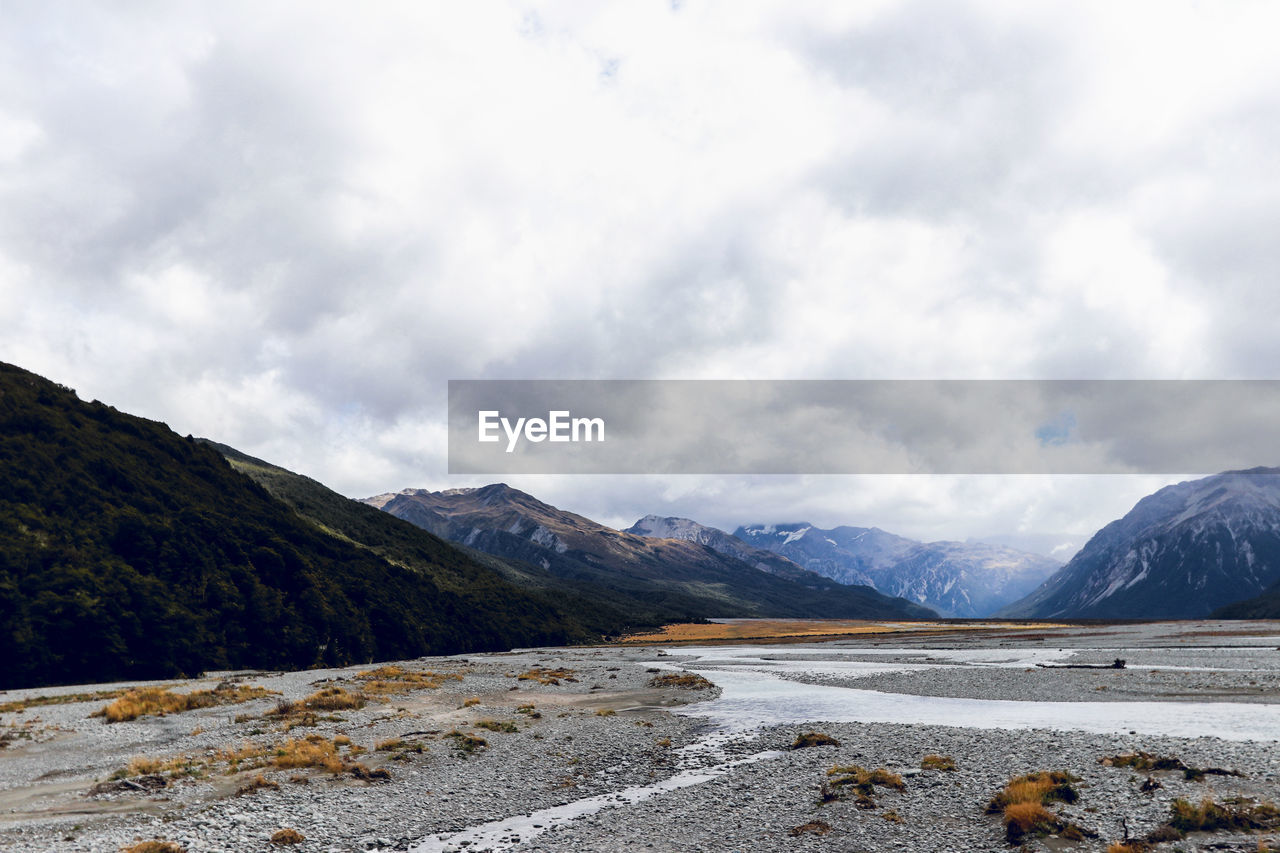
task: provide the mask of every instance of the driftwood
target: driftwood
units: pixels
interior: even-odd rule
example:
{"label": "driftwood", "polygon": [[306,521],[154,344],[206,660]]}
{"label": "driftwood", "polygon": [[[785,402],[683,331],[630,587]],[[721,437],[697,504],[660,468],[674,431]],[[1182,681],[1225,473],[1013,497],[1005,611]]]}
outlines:
{"label": "driftwood", "polygon": [[1050,669],[1082,669],[1097,670],[1126,669],[1126,663],[1124,659],[1115,659],[1112,664],[1063,664],[1059,665],[1053,664],[1036,664],[1036,667]]}

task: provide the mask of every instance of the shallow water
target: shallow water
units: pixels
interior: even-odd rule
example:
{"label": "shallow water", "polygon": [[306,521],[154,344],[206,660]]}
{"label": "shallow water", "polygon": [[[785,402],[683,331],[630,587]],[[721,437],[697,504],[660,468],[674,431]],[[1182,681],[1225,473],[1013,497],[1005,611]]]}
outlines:
{"label": "shallow water", "polygon": [[[795,679],[806,674],[852,678],[880,672],[909,672],[938,666],[1021,667],[1062,660],[1082,650],[1008,649],[955,650],[746,647],[682,648],[681,656],[691,656],[679,666],[704,676],[722,688],[720,698],[682,708],[677,713],[702,717],[731,730],[747,730],[769,725],[814,722],[885,722],[969,727],[984,729],[1049,729],[1196,737],[1213,736],[1233,740],[1280,741],[1280,704],[1192,702],[1060,702],[992,700],[924,696],[806,683]],[[918,657],[947,663],[843,660],[848,655]]]}
{"label": "shallow water", "polygon": [[[1079,652],[1116,652],[1116,658],[1137,650],[1011,648],[981,649],[858,648],[829,644],[821,646],[747,646],[685,647],[671,650],[659,666],[696,672],[723,689],[718,698],[671,710],[683,715],[706,718],[718,731],[680,751],[687,767],[668,779],[472,827],[459,833],[430,836],[409,849],[415,853],[509,849],[553,827],[605,809],[632,804],[661,793],[706,782],[742,764],[774,758],[784,753],[769,751],[730,760],[720,751],[727,742],[752,738],[754,731],[768,725],[819,722],[878,722],[956,726],[984,729],[1047,729],[1270,741],[1280,740],[1280,705],[1192,702],[1038,702],[930,697],[807,683],[795,679],[807,676],[850,678],[888,672],[919,672],[940,667],[1019,668],[1062,662]],[[1203,669],[1154,664],[1142,668]],[[706,756],[724,759],[704,767]],[[1270,671],[1275,662],[1259,664]],[[898,660],[855,660],[868,657]]]}

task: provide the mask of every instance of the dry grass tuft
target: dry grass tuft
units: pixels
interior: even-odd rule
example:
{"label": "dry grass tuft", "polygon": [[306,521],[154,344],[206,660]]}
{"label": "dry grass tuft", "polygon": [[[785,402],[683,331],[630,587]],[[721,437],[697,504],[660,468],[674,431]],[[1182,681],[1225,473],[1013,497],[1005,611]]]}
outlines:
{"label": "dry grass tuft", "polygon": [[455,673],[442,673],[431,671],[411,671],[397,665],[387,665],[375,669],[358,673],[356,677],[365,682],[362,689],[364,693],[380,696],[397,694],[422,689],[439,689],[445,681],[452,680],[462,681],[463,676]]}
{"label": "dry grass tuft", "polygon": [[1003,789],[994,796],[987,806],[987,814],[1002,813],[1009,805],[1028,802],[1046,805],[1057,800],[1069,804],[1078,801],[1079,795],[1073,786],[1078,779],[1069,773],[1061,771],[1037,772],[1012,778]]}
{"label": "dry grass tuft", "polygon": [[921,761],[921,769],[948,772],[957,771],[957,766],[953,757],[935,754],[926,754]]}
{"label": "dry grass tuft", "polygon": [[128,691],[91,716],[104,717],[108,723],[131,721],[143,716],[160,716],[220,705],[237,704],[271,695],[265,688],[223,684],[212,690],[204,690],[181,694],[176,694],[165,688],[146,688]]}
{"label": "dry grass tuft", "polygon": [[657,676],[650,680],[649,687],[674,687],[686,689],[700,690],[714,688],[714,684],[702,676],[692,673],[683,672],[679,673],[670,673]]}
{"label": "dry grass tuft", "polygon": [[381,768],[371,769],[360,763],[355,763],[350,768],[351,775],[355,778],[370,782],[377,781],[391,781],[391,775],[388,770]]}
{"label": "dry grass tuft", "polygon": [[281,846],[301,844],[307,840],[298,830],[291,828],[283,828],[273,833],[270,839],[270,843]]}
{"label": "dry grass tuft", "polygon": [[172,841],[153,840],[151,841],[144,841],[122,849],[121,853],[186,853],[186,849],[177,843]]}
{"label": "dry grass tuft", "polygon": [[367,701],[366,697],[362,692],[351,693],[341,687],[334,686],[322,689],[308,697],[304,702],[305,707],[314,710],[336,711],[341,710],[356,710],[364,707]]}
{"label": "dry grass tuft", "polygon": [[900,776],[883,768],[869,770],[857,765],[835,765],[827,771],[827,778],[820,786],[820,804],[844,798],[852,794],[855,799],[855,805],[860,808],[870,809],[876,806],[873,796],[875,792],[875,785],[901,791],[905,789],[905,784]]}
{"label": "dry grass tuft", "polygon": [[811,731],[798,735],[789,748],[793,750],[823,746],[840,746],[840,742],[831,736],[821,733]]}
{"label": "dry grass tuft", "polygon": [[1171,806],[1171,817],[1168,825],[1182,833],[1197,831],[1209,832],[1266,830],[1280,828],[1280,810],[1270,803],[1260,803],[1242,798],[1235,798],[1219,803],[1207,797],[1196,806],[1186,800],[1178,799]]}
{"label": "dry grass tuft", "polygon": [[470,754],[479,749],[485,748],[489,745],[485,739],[474,735],[464,733],[455,729],[443,735],[447,738],[454,739],[456,747],[464,754]]}
{"label": "dry grass tuft", "polygon": [[275,749],[271,762],[276,768],[285,769],[318,768],[335,775],[344,772],[345,766],[338,754],[337,747],[334,743],[316,735],[303,739],[290,739]]}
{"label": "dry grass tuft", "polygon": [[1237,771],[1214,767],[1199,768],[1187,765],[1176,757],[1158,756],[1142,751],[1102,757],[1098,762],[1104,766],[1133,769],[1139,771],[1182,771],[1185,780],[1201,782],[1209,775],[1239,777],[1245,775]]}
{"label": "dry grass tuft", "polygon": [[500,721],[486,718],[472,723],[475,727],[495,732],[506,733],[515,733],[519,731],[518,727],[514,723],[507,721]]}
{"label": "dry grass tuft", "polygon": [[1010,843],[1017,843],[1028,834],[1050,834],[1058,830],[1060,823],[1056,815],[1037,802],[1024,802],[1013,802],[1004,809],[1002,820],[1006,828],[1006,834]]}
{"label": "dry grass tuft", "polygon": [[255,793],[261,790],[279,790],[280,786],[277,782],[269,780],[259,774],[251,780],[245,783],[238,788],[235,793],[236,796],[243,796]]}
{"label": "dry grass tuft", "polygon": [[617,712],[613,709],[604,708],[598,709],[595,713],[596,716],[603,717],[615,716]]}
{"label": "dry grass tuft", "polygon": [[828,834],[832,831],[833,827],[824,821],[820,820],[816,820],[791,828],[788,832],[789,836],[797,837],[808,833],[820,836],[824,836]]}
{"label": "dry grass tuft", "polygon": [[536,666],[516,677],[521,681],[533,681],[545,685],[559,685],[562,680],[566,682],[577,682],[575,670],[564,668],[547,668]]}
{"label": "dry grass tuft", "polygon": [[1053,802],[1075,803],[1080,797],[1072,784],[1080,780],[1070,774],[1062,771],[1043,771],[1012,778],[1003,789],[994,796],[986,808],[987,814],[1001,814],[1006,831],[1006,837],[1010,844],[1020,843],[1029,834],[1045,835],[1056,834],[1071,840],[1099,837],[1095,833],[1061,819],[1044,807]]}

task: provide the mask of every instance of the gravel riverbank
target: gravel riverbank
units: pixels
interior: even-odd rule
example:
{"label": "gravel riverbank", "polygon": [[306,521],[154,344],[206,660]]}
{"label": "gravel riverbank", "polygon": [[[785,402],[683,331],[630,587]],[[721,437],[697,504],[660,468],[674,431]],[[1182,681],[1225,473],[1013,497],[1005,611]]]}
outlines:
{"label": "gravel riverbank", "polygon": [[[577,648],[417,660],[372,676],[370,667],[285,673],[238,673],[168,684],[174,692],[256,685],[274,693],[250,701],[113,723],[89,716],[110,701],[103,696],[57,705],[35,697],[111,691],[112,685],[0,693],[0,729],[8,746],[0,751],[0,850],[118,851],[145,840],[170,840],[190,852],[410,850],[439,838],[436,849],[484,849],[451,835],[478,825],[628,790],[643,792],[633,801],[562,822],[553,815],[487,846],[521,850],[1012,850],[999,817],[983,813],[992,797],[1013,775],[1064,770],[1078,777],[1076,802],[1053,804],[1054,812],[1097,838],[1027,837],[1028,850],[1101,850],[1126,836],[1139,839],[1168,821],[1174,800],[1280,799],[1280,739],[1222,740],[1209,731],[1195,738],[1041,729],[999,730],[933,724],[808,721],[718,732],[710,719],[683,714],[721,691],[690,680],[665,685],[654,680],[681,672],[687,649]],[[1219,701],[1273,704],[1280,700],[1280,655],[1262,623],[1218,627],[1191,623],[1106,629],[1058,629],[1052,633],[982,632],[916,639],[899,654],[895,637],[846,640],[823,646],[810,673],[794,663],[783,677],[841,686],[918,695],[1056,701]],[[966,663],[960,650],[1065,648],[1062,663],[1103,663],[1125,656],[1125,670],[1064,670]],[[873,787],[870,798],[821,795],[835,764],[885,769],[901,778],[902,787]],[[1195,833],[1156,849],[1258,850],[1280,845],[1280,831]],[[1240,775],[1209,774],[1196,780],[1179,770],[1140,771],[1101,764],[1104,757],[1138,750]],[[882,663],[930,663],[928,668],[837,677],[820,671],[835,647],[844,658]],[[363,708],[306,709],[303,702],[333,688],[373,697]],[[694,785],[650,793],[647,787],[690,771],[753,757]],[[824,733],[839,744],[790,750],[799,733]],[[929,754],[949,756],[955,770],[921,769]],[[286,827],[306,838],[292,847],[271,842]],[[295,760],[302,747],[329,760],[309,767]],[[778,659],[806,656],[789,646]],[[717,669],[695,667],[714,683]]]}

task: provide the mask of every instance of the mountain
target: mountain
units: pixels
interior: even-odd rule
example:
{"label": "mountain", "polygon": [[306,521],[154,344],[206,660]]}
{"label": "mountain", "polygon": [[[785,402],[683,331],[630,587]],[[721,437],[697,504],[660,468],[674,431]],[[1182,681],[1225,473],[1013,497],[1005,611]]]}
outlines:
{"label": "mountain", "polygon": [[1168,486],[1140,500],[1128,514],[1101,529],[1068,564],[1027,597],[1002,610],[999,615],[1014,617],[1123,618],[1202,618],[1223,607],[1257,596],[1280,583],[1280,468],[1259,468],[1229,472]]}
{"label": "mountain", "polygon": [[875,585],[870,572],[876,569],[893,564],[900,557],[919,543],[878,529],[845,526],[824,530],[805,523],[742,526],[732,534],[747,544],[783,555],[805,568],[846,584]]}
{"label": "mountain", "polygon": [[1280,583],[1258,596],[1233,603],[1217,609],[1210,614],[1212,618],[1221,619],[1280,619]]}
{"label": "mountain", "polygon": [[47,684],[172,677],[204,670],[259,667],[291,669],[585,639],[591,634],[550,599],[520,590],[469,559],[446,548],[426,549],[410,567],[316,526],[236,470],[211,446],[174,434],[164,424],[125,414],[99,402],[83,403],[73,391],[14,366],[0,363],[0,689]]}
{"label": "mountain", "polygon": [[648,515],[638,521],[623,532],[649,538],[686,540],[707,546],[720,553],[743,561],[762,571],[793,580],[805,581],[810,573],[789,559],[767,550],[750,546],[739,539],[719,529],[703,525],[689,519]]}
{"label": "mountain", "polygon": [[484,553],[449,543],[421,528],[361,502],[336,493],[315,480],[255,458],[227,446],[199,438],[214,448],[238,471],[245,474],[316,527],[396,564],[427,575],[441,588],[461,597],[468,612],[484,620],[478,629],[493,634],[516,631],[509,642],[494,639],[493,646],[531,645],[532,626],[526,625],[531,598],[545,608],[549,596],[553,595],[562,620],[566,639],[591,640],[663,624],[644,614],[626,611],[590,589],[580,590],[551,582],[541,568],[498,559]]}
{"label": "mountain", "polygon": [[886,595],[902,597],[932,608],[946,616],[965,618],[983,617],[1028,593],[1062,565],[1053,559],[1003,546],[980,542],[943,542],[923,543],[872,528],[842,526],[827,531],[804,523],[739,527],[733,536],[752,546],[768,549],[787,557],[806,568],[845,583],[867,583]]}
{"label": "mountain", "polygon": [[478,488],[435,492],[411,489],[367,499],[370,504],[458,544],[539,568],[562,580],[605,591],[613,601],[631,608],[642,606],[665,621],[683,621],[720,617],[930,618],[936,615],[926,608],[882,595],[869,588],[845,586],[810,572],[801,572],[794,579],[763,571],[748,563],[695,542],[674,539],[651,539],[619,531],[549,505],[502,483]]}

